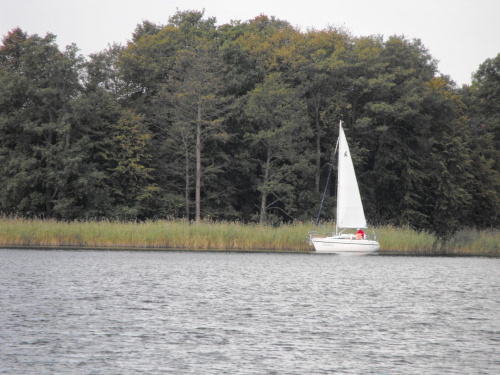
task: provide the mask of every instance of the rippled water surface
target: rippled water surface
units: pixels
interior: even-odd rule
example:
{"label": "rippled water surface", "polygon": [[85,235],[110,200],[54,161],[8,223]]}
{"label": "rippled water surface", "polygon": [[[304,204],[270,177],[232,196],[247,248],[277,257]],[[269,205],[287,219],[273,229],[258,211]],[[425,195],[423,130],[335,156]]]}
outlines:
{"label": "rippled water surface", "polygon": [[299,254],[170,252],[0,250],[0,374],[317,374],[345,373],[354,374],[500,374],[500,259],[366,256],[343,256]]}

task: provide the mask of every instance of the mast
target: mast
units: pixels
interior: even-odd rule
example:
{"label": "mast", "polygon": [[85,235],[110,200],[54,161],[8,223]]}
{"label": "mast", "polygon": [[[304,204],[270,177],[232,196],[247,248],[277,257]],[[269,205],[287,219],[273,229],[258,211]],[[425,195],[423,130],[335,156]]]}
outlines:
{"label": "mast", "polygon": [[342,150],[340,150],[340,139],[342,124],[342,120],[340,120],[339,123],[339,133],[338,142],[339,146],[338,159],[337,180],[336,199],[336,235],[338,235],[338,231],[339,213],[339,204],[338,200],[339,196],[339,190],[340,170],[340,155]]}

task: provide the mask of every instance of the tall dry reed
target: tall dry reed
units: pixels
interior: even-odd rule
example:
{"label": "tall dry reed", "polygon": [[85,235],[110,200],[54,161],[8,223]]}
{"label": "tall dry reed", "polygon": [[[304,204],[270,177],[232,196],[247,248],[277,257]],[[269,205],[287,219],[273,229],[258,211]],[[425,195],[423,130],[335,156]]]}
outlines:
{"label": "tall dry reed", "polygon": [[306,236],[293,225],[284,225],[278,228],[264,225],[247,225],[236,222],[203,222],[199,224],[181,220],[134,222],[89,221],[60,222],[55,220],[47,220],[1,217],[0,222],[0,246],[31,246],[56,247],[61,246],[99,248],[163,248],[186,249],[229,250],[285,250],[298,251],[311,250],[304,240]]}
{"label": "tall dry reed", "polygon": [[[15,217],[0,217],[0,246],[39,247],[122,248],[217,250],[276,251],[311,251],[312,247],[306,241],[307,234],[313,227],[312,223],[302,223],[286,224],[276,227],[266,225],[208,221],[197,224],[183,220],[165,220],[138,222],[84,221],[62,222],[54,220],[30,219]],[[500,256],[500,230],[465,230],[458,232],[446,241],[440,240],[433,234],[404,227],[382,226],[375,229],[381,246],[381,253],[418,254],[441,254],[446,253]],[[334,223],[327,223],[329,228],[334,228]],[[367,230],[368,234],[372,234],[372,230]]]}

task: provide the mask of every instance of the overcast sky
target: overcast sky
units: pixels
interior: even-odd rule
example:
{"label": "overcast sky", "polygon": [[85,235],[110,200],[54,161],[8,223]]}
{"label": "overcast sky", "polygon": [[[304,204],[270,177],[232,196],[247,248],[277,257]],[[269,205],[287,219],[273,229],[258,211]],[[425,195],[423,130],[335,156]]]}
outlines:
{"label": "overcast sky", "polygon": [[263,14],[285,20],[304,31],[308,28],[322,29],[328,26],[343,26],[355,36],[382,35],[386,38],[394,34],[421,39],[434,58],[439,60],[439,72],[450,76],[459,86],[471,83],[471,74],[488,58],[493,58],[500,53],[500,0],[289,0],[285,1],[265,0],[43,0],[0,0],[0,32],[2,37],[18,25],[25,33],[43,36],[49,31],[57,36],[57,42],[62,50],[68,44],[75,43],[84,55],[101,51],[114,42],[125,44],[130,38],[137,24],[145,20],[164,25],[177,10],[205,10],[205,17],[215,17],[218,24],[228,23],[232,20],[246,21]]}

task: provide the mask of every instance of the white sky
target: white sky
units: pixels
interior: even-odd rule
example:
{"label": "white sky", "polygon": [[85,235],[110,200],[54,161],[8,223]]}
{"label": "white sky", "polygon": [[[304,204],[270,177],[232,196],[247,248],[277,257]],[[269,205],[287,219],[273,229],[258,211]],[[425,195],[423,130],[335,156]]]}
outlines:
{"label": "white sky", "polygon": [[205,10],[205,17],[215,17],[218,24],[228,23],[232,20],[248,21],[261,14],[285,20],[304,31],[310,27],[322,29],[328,26],[343,26],[356,36],[363,36],[379,34],[387,37],[395,34],[420,39],[435,59],[439,60],[439,69],[441,73],[448,75],[460,86],[471,82],[471,74],[488,58],[494,58],[500,51],[500,0],[280,0],[79,0],[0,0],[0,33],[3,38],[9,31],[18,26],[27,33],[43,36],[49,31],[57,36],[57,42],[62,50],[68,44],[75,43],[84,55],[101,51],[114,42],[125,44],[130,39],[137,24],[145,20],[164,25],[177,10]]}

